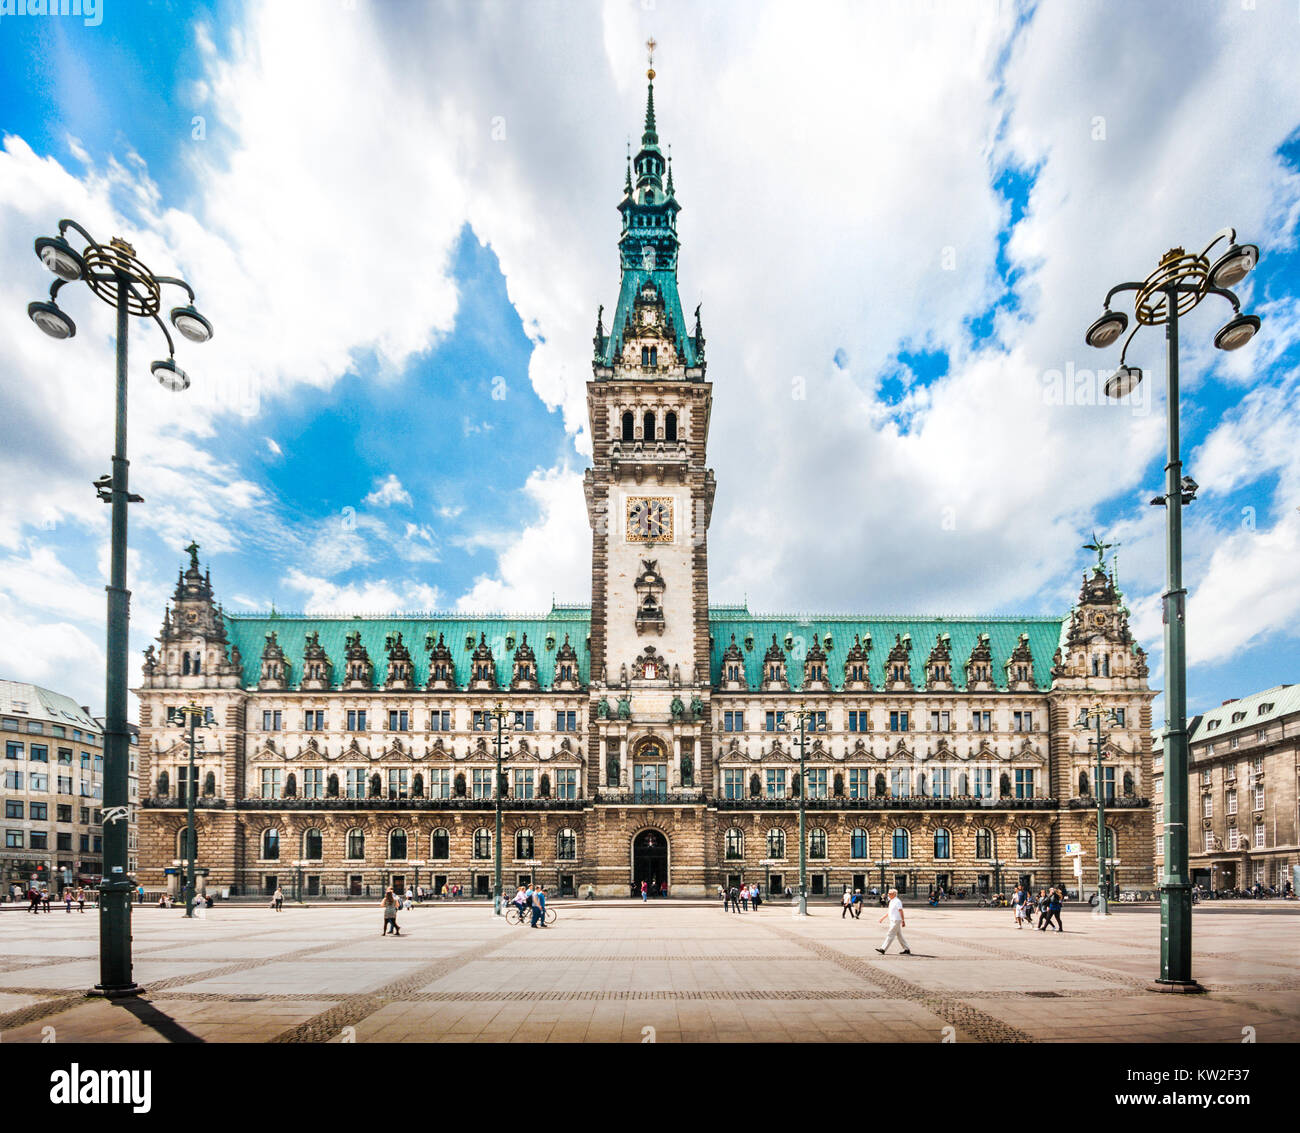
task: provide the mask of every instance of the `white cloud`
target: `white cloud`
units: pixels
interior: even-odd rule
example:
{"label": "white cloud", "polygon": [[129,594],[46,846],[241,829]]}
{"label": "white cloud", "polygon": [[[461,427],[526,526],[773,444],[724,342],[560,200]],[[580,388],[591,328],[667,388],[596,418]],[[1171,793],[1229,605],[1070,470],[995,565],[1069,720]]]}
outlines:
{"label": "white cloud", "polygon": [[412,505],[412,499],[395,474],[391,473],[381,481],[376,481],[376,486],[365,498],[365,503],[370,506],[389,507],[397,504]]}
{"label": "white cloud", "polygon": [[279,456],[283,455],[283,451],[280,445],[272,438],[268,436],[264,438],[268,451],[274,456]]}
{"label": "white cloud", "polygon": [[439,593],[436,587],[414,581],[394,582],[384,579],[369,580],[353,584],[340,584],[293,568],[284,579],[291,589],[304,595],[303,612],[310,614],[347,613],[389,613],[397,611],[434,610],[439,604]]}

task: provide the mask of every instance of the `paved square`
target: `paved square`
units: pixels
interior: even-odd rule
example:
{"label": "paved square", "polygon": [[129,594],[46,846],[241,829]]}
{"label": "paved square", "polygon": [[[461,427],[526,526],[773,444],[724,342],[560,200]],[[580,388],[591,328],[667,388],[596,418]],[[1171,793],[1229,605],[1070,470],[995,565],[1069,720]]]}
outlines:
{"label": "paved square", "polygon": [[52,1025],[59,1042],[590,1042],[595,1041],[940,1042],[947,1033],[962,1042],[1240,1042],[1246,1027],[1262,1042],[1300,1041],[1299,906],[1255,902],[1196,909],[1194,973],[1209,991],[1201,996],[1158,995],[1145,990],[1158,969],[1159,913],[1153,908],[1123,908],[1105,921],[1070,909],[1064,935],[1016,928],[1004,910],[912,908],[907,915],[912,956],[874,952],[884,933],[871,908],[856,922],[823,905],[802,921],[785,906],[765,906],[760,913],[725,914],[714,904],[558,903],[556,924],[545,931],[507,926],[484,904],[429,906],[402,913],[403,937],[381,937],[379,910],[352,906],[292,907],[277,915],[259,906],[224,905],[189,923],[176,911],[139,908],[132,919],[137,976],[148,994],[117,1004],[83,998],[97,978],[98,918],[0,910],[0,1040],[38,1043]]}

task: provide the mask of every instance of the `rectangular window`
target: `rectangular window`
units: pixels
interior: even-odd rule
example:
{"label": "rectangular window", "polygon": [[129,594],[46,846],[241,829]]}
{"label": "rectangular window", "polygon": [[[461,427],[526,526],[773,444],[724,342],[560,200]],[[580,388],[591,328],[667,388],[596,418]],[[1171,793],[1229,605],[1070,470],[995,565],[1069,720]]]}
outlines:
{"label": "rectangular window", "polygon": [[282,730],[282,712],[279,710],[263,710],[263,731],[277,731]]}
{"label": "rectangular window", "polygon": [[494,798],[495,794],[493,786],[493,770],[486,768],[474,768],[472,779],[472,798],[481,800]]}
{"label": "rectangular window", "polygon": [[363,732],[367,730],[366,717],[366,710],[349,709],[347,712],[347,730],[354,732]]}
{"label": "rectangular window", "polygon": [[[29,772],[28,781],[30,791],[40,791],[44,792],[49,790],[49,775],[46,773],[34,772]],[[71,779],[67,781],[69,785],[67,792],[62,791],[59,793],[71,793]],[[64,781],[63,777],[59,777],[60,787]]]}
{"label": "rectangular window", "polygon": [[930,714],[930,731],[946,732],[950,731],[950,711],[932,711]]}
{"label": "rectangular window", "polygon": [[345,787],[345,794],[348,799],[361,799],[366,797],[366,773],[364,769],[352,768],[346,770]]}
{"label": "rectangular window", "polygon": [[939,798],[952,798],[952,777],[950,768],[943,767],[935,769],[932,773],[932,797]]}
{"label": "rectangular window", "polygon": [[[89,824],[91,820],[90,817],[90,810],[86,807],[80,807],[80,820],[81,824]],[[71,807],[66,808],[70,811]]]}
{"label": "rectangular window", "polygon": [[430,717],[430,730],[435,731],[451,731],[451,711],[445,710],[432,710]]}
{"label": "rectangular window", "polygon": [[44,727],[42,723],[35,721],[28,721],[26,724],[26,731],[30,733],[39,734],[43,734],[44,730]]}
{"label": "rectangular window", "polygon": [[1155,753],[1153,756],[1153,771],[1162,771],[1163,767],[1163,755],[1159,753]]}
{"label": "rectangular window", "polygon": [[972,717],[972,729],[977,732],[992,732],[991,719],[991,712],[987,711],[975,711]]}
{"label": "rectangular window", "polygon": [[22,790],[24,785],[24,773],[21,771],[12,771],[5,771],[4,781],[6,790]]}
{"label": "rectangular window", "polygon": [[389,710],[389,731],[409,731],[409,710]]}
{"label": "rectangular window", "polygon": [[871,776],[870,770],[865,768],[851,768],[849,772],[849,798],[860,799],[869,797],[869,788]]}
{"label": "rectangular window", "polygon": [[59,832],[56,836],[56,849],[59,851],[66,851],[70,852],[72,849],[72,836],[70,832]]}
{"label": "rectangular window", "polygon": [[1203,818],[1213,818],[1213,796],[1206,793],[1203,797]]}
{"label": "rectangular window", "polygon": [[1122,728],[1126,726],[1126,710],[1123,708],[1117,708],[1114,710],[1115,714],[1115,726]]}
{"label": "rectangular window", "polygon": [[852,733],[864,733],[869,731],[869,714],[867,710],[850,710],[848,714],[848,730]]}
{"label": "rectangular window", "polygon": [[890,732],[907,732],[909,729],[908,718],[909,714],[905,711],[890,711]]}
{"label": "rectangular window", "polygon": [[6,848],[23,848],[24,844],[23,832],[18,830],[6,830],[5,835],[6,840],[5,842]]}
{"label": "rectangular window", "polygon": [[1264,789],[1261,785],[1254,788],[1254,810],[1263,810],[1265,805],[1265,798]]}
{"label": "rectangular window", "polygon": [[973,798],[993,798],[993,769],[988,767],[976,767],[970,772],[971,780],[971,787]]}
{"label": "rectangular window", "polygon": [[724,771],[724,798],[731,800],[738,800],[744,798],[744,770],[728,769]]}
{"label": "rectangular window", "polygon": [[410,773],[408,769],[389,768],[388,773],[388,799],[404,799],[410,797],[410,784],[409,777]]}
{"label": "rectangular window", "polygon": [[492,725],[489,713],[485,711],[477,710],[472,712],[472,729],[478,731],[489,730]]}
{"label": "rectangular window", "polygon": [[530,769],[515,769],[513,775],[513,798],[530,800],[534,798],[534,771]]}
{"label": "rectangular window", "polygon": [[827,799],[827,768],[813,768],[806,772],[808,784],[808,798]]}
{"label": "rectangular window", "polygon": [[911,796],[911,768],[895,768],[890,770],[890,783],[891,797],[897,798]]}
{"label": "rectangular window", "polygon": [[743,732],[744,728],[743,711],[725,711],[723,714],[723,730],[726,732]]}
{"label": "rectangular window", "polygon": [[1015,783],[1015,798],[1020,799],[1032,799],[1034,795],[1034,769],[1016,769],[1014,773]]}
{"label": "rectangular window", "polygon": [[60,765],[71,766],[73,762],[73,753],[72,749],[64,748],[59,748],[57,752],[57,760]]}
{"label": "rectangular window", "polygon": [[1207,830],[1205,833],[1205,853],[1209,854],[1215,852],[1215,836],[1213,831]]}
{"label": "rectangular window", "polygon": [[556,732],[577,732],[577,715],[576,711],[560,711],[556,713]]}
{"label": "rectangular window", "polygon": [[1113,802],[1116,796],[1115,773],[1115,767],[1102,767],[1102,783],[1105,802]]}
{"label": "rectangular window", "polygon": [[576,769],[560,769],[556,771],[556,798],[563,800],[575,800],[577,796],[577,777],[578,773]]}
{"label": "rectangular window", "polygon": [[1028,711],[1018,711],[1013,713],[1013,730],[1017,732],[1029,732],[1033,731],[1032,712]]}
{"label": "rectangular window", "polygon": [[302,797],[312,799],[319,799],[324,798],[325,786],[324,768],[306,768],[303,772],[303,786]]}
{"label": "rectangular window", "polygon": [[766,770],[766,781],[767,797],[782,799],[787,798],[787,771],[783,768],[772,768]]}
{"label": "rectangular window", "polygon": [[21,800],[7,800],[5,802],[5,817],[8,819],[22,819],[24,816],[23,808],[24,804]]}
{"label": "rectangular window", "polygon": [[91,767],[91,753],[83,751],[80,755],[80,766],[83,771],[88,771]]}
{"label": "rectangular window", "polygon": [[262,768],[261,773],[261,798],[266,799],[277,799],[281,797],[282,785],[282,770],[278,768]]}
{"label": "rectangular window", "polygon": [[1265,848],[1265,826],[1261,823],[1256,823],[1254,827],[1254,847],[1260,849]]}
{"label": "rectangular window", "polygon": [[307,710],[304,716],[304,730],[309,731],[324,731],[326,726],[325,723],[325,714],[323,710]]}
{"label": "rectangular window", "polygon": [[90,834],[81,834],[79,837],[79,851],[85,853],[89,852],[90,848]]}
{"label": "rectangular window", "polygon": [[48,763],[48,745],[30,744],[29,760],[33,762],[39,762]]}
{"label": "rectangular window", "polygon": [[782,728],[784,724],[785,711],[770,710],[765,712],[765,731],[769,732],[773,732]]}
{"label": "rectangular window", "polygon": [[645,796],[661,797],[667,793],[667,769],[666,764],[634,764],[633,768],[634,776],[634,791],[638,794]]}
{"label": "rectangular window", "polygon": [[48,832],[39,832],[33,831],[30,835],[30,848],[43,850],[48,848]]}
{"label": "rectangular window", "polygon": [[6,741],[6,758],[12,760],[18,760],[24,758],[24,744],[20,741],[11,741]]}
{"label": "rectangular window", "polygon": [[428,794],[431,799],[445,799],[450,798],[452,781],[450,768],[433,768],[428,772],[429,782]]}
{"label": "rectangular window", "polygon": [[1237,812],[1237,794],[1236,790],[1231,790],[1226,793],[1226,810],[1228,815],[1235,815]]}
{"label": "rectangular window", "polygon": [[514,721],[516,729],[522,728],[523,731],[531,732],[535,730],[534,721],[534,710],[514,711]]}
{"label": "rectangular window", "polygon": [[102,836],[97,835],[92,838],[92,852],[97,853],[102,853],[102,843],[103,841]]}
{"label": "rectangular window", "polygon": [[1228,847],[1230,851],[1235,851],[1239,849],[1239,830],[1235,827],[1230,827],[1228,831]]}

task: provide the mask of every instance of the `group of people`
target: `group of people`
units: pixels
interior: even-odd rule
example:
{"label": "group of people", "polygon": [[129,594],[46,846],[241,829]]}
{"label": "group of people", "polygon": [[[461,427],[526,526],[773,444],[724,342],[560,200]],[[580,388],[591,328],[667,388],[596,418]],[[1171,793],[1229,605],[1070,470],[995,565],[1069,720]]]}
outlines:
{"label": "group of people", "polygon": [[846,889],[842,895],[841,901],[842,909],[842,920],[846,915],[855,919],[860,918],[863,905],[863,895],[861,890],[856,889],[851,892]]}
{"label": "group of people", "polygon": [[[25,891],[15,885],[11,894],[15,901],[26,900],[29,904],[29,913],[38,914],[43,911],[48,913],[52,911],[51,896],[48,890],[31,886]],[[58,900],[65,905],[66,912],[70,914],[74,901],[81,913],[85,913],[86,892],[83,887],[66,886]]]}
{"label": "group of people", "polygon": [[729,910],[738,913],[745,911],[758,911],[762,903],[762,897],[759,886],[755,883],[749,883],[739,886],[733,886],[729,889],[721,885],[718,886],[718,895],[721,899],[724,912]]}
{"label": "group of people", "polygon": [[1022,928],[1026,922],[1033,928],[1033,916],[1036,910],[1040,916],[1037,927],[1040,931],[1047,931],[1054,919],[1056,923],[1055,931],[1062,933],[1061,910],[1065,897],[1064,891],[1058,886],[1050,889],[1041,889],[1036,897],[1028,892],[1023,886],[1018,886],[1012,898],[1012,907],[1016,928]]}
{"label": "group of people", "polygon": [[535,887],[530,886],[519,886],[515,895],[510,902],[518,908],[522,919],[527,910],[531,910],[530,927],[535,928],[541,927],[545,928],[545,915],[546,893],[544,886]]}

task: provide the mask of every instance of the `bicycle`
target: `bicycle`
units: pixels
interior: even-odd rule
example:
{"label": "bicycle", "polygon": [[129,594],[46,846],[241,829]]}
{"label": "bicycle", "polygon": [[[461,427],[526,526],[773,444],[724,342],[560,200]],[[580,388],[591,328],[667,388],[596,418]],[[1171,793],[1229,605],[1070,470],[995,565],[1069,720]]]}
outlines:
{"label": "bicycle", "polygon": [[980,897],[977,907],[982,908],[1005,908],[1009,906],[1009,901],[1001,894],[990,897]]}
{"label": "bicycle", "polygon": [[[506,922],[511,925],[518,925],[531,922],[532,908],[527,906],[521,907],[509,902],[505,914]],[[555,923],[557,915],[553,907],[548,906],[545,910],[543,921],[544,925],[549,927]]]}

